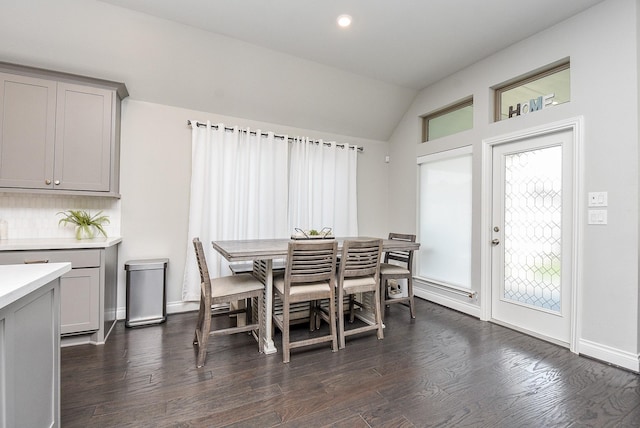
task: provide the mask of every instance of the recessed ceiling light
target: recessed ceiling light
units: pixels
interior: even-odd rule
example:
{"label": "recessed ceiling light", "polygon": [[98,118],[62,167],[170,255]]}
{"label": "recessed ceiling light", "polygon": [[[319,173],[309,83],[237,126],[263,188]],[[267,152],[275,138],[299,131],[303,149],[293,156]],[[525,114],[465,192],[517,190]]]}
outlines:
{"label": "recessed ceiling light", "polygon": [[350,25],[352,21],[352,17],[349,15],[344,14],[339,16],[338,15],[337,21],[338,25],[343,28],[346,27],[350,26]]}

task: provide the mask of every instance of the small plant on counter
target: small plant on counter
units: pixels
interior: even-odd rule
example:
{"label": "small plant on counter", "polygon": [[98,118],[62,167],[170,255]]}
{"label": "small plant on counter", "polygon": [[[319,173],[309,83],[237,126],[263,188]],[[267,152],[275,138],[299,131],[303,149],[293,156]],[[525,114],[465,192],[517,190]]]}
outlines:
{"label": "small plant on counter", "polygon": [[102,211],[99,212],[92,216],[88,212],[81,210],[67,210],[67,211],[56,213],[65,216],[59,220],[59,225],[64,223],[66,225],[70,223],[76,226],[76,239],[90,238],[94,238],[94,228],[98,230],[103,236],[108,237],[103,227],[103,224],[110,223],[108,216],[102,215]]}

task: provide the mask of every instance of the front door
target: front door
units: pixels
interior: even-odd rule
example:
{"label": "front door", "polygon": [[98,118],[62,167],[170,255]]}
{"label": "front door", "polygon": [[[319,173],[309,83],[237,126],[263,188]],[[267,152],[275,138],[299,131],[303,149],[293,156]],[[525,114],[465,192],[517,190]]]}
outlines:
{"label": "front door", "polygon": [[491,320],[568,347],[571,341],[573,217],[573,186],[572,182],[573,136],[571,129],[530,136],[523,139],[493,146],[492,183],[491,267]]}

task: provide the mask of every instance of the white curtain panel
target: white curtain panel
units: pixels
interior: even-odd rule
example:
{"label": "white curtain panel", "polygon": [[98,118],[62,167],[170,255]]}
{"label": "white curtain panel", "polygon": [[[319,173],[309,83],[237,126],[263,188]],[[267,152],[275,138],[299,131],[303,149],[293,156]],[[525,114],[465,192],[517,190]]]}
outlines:
{"label": "white curtain panel", "polygon": [[320,230],[325,227],[331,227],[335,236],[358,236],[357,219],[357,193],[356,188],[357,166],[357,147],[334,143],[313,142],[306,138],[296,138],[291,145],[290,152],[289,191],[289,228],[292,232],[296,227],[305,230],[313,229]]}
{"label": "white curtain panel", "polygon": [[264,137],[259,129],[253,135],[249,129],[242,130],[236,127],[231,131],[225,130],[224,124],[218,124],[216,130],[208,121],[206,127],[200,127],[192,120],[192,169],[188,239],[182,297],[184,301],[196,301],[200,299],[200,279],[192,241],[197,236],[203,243],[210,275],[215,278],[230,273],[227,262],[212,248],[211,241],[220,240],[267,238],[282,238],[290,235],[287,223],[288,142],[269,133]]}

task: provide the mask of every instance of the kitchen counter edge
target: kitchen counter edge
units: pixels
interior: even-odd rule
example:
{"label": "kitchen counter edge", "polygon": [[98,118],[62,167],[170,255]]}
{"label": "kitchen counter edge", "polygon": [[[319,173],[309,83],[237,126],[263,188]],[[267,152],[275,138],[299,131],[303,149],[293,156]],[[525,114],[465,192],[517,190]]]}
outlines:
{"label": "kitchen counter edge", "polygon": [[27,265],[10,265],[0,266],[0,276],[3,280],[0,284],[0,310],[3,309],[23,297],[35,291],[71,270],[71,263],[53,263],[51,264]]}
{"label": "kitchen counter edge", "polygon": [[6,239],[0,240],[0,252],[5,251],[38,250],[52,250],[75,249],[98,249],[107,248],[118,244],[122,241],[122,237],[109,237],[105,238],[99,238],[78,240],[74,238],[43,238],[21,239]]}

